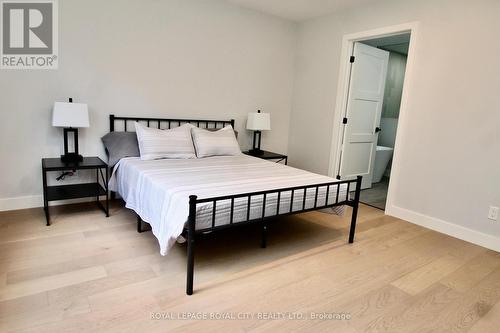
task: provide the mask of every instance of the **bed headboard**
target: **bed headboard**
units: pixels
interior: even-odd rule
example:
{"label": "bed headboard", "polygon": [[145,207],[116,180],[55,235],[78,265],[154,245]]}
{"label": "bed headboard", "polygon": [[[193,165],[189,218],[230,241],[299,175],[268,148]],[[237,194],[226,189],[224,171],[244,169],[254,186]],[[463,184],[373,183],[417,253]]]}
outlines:
{"label": "bed headboard", "polygon": [[121,117],[111,114],[109,117],[110,132],[114,132],[116,129],[116,123],[123,123],[123,131],[127,132],[127,124],[131,122],[139,122],[147,124],[148,127],[155,127],[159,129],[168,129],[180,126],[184,124],[189,123],[198,127],[203,128],[222,128],[230,124],[234,128],[235,119],[227,120],[207,120],[185,119],[152,118],[134,117]]}

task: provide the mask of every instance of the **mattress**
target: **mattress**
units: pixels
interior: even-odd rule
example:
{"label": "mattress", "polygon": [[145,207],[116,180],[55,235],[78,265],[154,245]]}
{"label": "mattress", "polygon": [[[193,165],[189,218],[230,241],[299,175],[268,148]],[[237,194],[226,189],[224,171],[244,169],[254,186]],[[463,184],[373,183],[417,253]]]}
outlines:
{"label": "mattress", "polygon": [[[197,195],[199,199],[292,187],[318,184],[337,181],[332,178],[242,154],[237,156],[222,156],[194,159],[167,159],[143,161],[136,157],[121,159],[115,167],[109,185],[111,190],[119,193],[126,203],[126,207],[135,211],[143,220],[151,225],[152,231],[159,242],[161,255],[165,255],[183,230],[189,213],[189,195]],[[248,213],[251,219],[262,218],[263,208],[265,217],[276,215],[277,209],[277,193],[267,195],[264,208],[263,195],[251,196],[250,212],[247,211],[248,197],[235,199],[234,206],[233,223],[246,221]],[[310,208],[313,208],[316,200],[318,207],[325,204],[327,187],[323,186],[316,192],[315,188],[308,189],[304,203],[304,190],[295,191],[291,202],[291,191],[283,191],[280,196],[279,214]],[[213,203],[197,204],[196,221],[196,229],[201,230],[212,227]],[[230,223],[230,200],[217,201],[214,225],[219,226]],[[336,202],[337,185],[330,185],[328,200],[328,205]],[[343,183],[339,189],[339,202],[346,199],[347,185]],[[335,207],[335,213],[343,214],[344,207]]]}

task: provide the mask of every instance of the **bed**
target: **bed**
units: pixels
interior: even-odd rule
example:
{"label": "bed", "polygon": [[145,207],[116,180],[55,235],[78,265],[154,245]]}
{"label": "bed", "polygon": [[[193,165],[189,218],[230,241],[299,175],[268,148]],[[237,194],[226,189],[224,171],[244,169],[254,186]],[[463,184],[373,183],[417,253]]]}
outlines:
{"label": "bed", "polygon": [[[217,231],[250,223],[259,223],[262,227],[261,247],[266,247],[267,231],[268,225],[275,217],[320,209],[331,208],[341,215],[345,206],[352,206],[352,212],[349,243],[354,241],[361,177],[351,180],[339,180],[242,154],[235,156],[218,156],[194,159],[164,159],[144,161],[137,157],[122,158],[115,166],[110,181],[110,189],[120,194],[127,208],[132,209],[138,216],[138,231],[143,232],[145,223],[149,224],[160,245],[160,254],[165,255],[181,234],[187,239],[187,275],[186,294],[193,295],[195,241],[198,235]],[[187,123],[204,128],[221,128],[229,124],[234,126],[234,120],[228,121],[118,117],[110,115],[110,132],[115,131],[119,122],[123,131],[127,131],[129,127],[128,123],[136,121],[159,128],[170,128]]]}

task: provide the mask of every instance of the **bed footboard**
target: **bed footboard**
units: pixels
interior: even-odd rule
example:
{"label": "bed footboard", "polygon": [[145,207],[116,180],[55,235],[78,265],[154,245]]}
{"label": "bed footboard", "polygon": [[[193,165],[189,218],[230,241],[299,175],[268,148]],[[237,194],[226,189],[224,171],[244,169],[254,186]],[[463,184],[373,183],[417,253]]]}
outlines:
{"label": "bed footboard", "polygon": [[[243,224],[260,222],[262,225],[262,234],[261,247],[265,248],[267,243],[267,220],[279,216],[283,216],[338,206],[347,205],[352,207],[352,212],[349,236],[349,243],[353,243],[354,239],[359,203],[362,176],[358,176],[355,180],[349,180],[271,190],[210,198],[199,199],[194,195],[189,196],[189,215],[186,229],[187,237],[187,272],[186,295],[193,295],[194,275],[194,256],[196,235],[202,233],[211,232]],[[200,229],[196,230],[196,222],[197,204],[212,204],[212,222],[210,227]],[[217,203],[223,201],[230,201],[229,224],[216,225]],[[234,222],[235,199],[247,198],[247,210],[246,218],[242,221]],[[251,205],[253,197],[262,197],[262,207],[261,216],[252,218],[250,212]],[[274,195],[277,198],[276,203],[276,210],[274,214],[266,215],[266,204],[269,197]],[[290,193],[289,205],[289,209],[284,212],[279,212],[282,205],[282,193]],[[294,197],[297,193],[301,193],[303,197],[300,209],[294,209]],[[306,207],[307,190],[314,190],[313,203],[312,207]],[[324,202],[320,204],[318,198],[320,189],[324,189],[326,193]],[[346,183],[346,194],[344,199],[340,199],[340,187]],[[350,190],[355,186],[354,197],[351,199]],[[336,191],[330,193],[330,187],[336,185]],[[329,203],[331,198],[334,198],[331,203]]]}

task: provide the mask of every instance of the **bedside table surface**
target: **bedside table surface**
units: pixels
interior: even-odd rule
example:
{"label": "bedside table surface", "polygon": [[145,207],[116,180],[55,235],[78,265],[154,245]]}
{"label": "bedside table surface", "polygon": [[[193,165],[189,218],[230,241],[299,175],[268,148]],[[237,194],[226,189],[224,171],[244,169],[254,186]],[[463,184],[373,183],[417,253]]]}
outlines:
{"label": "bedside table surface", "polygon": [[62,162],[60,158],[42,158],[42,166],[44,170],[58,170],[83,169],[106,168],[107,164],[98,157],[84,157],[82,162],[76,163],[66,163]]}
{"label": "bedside table surface", "polygon": [[248,151],[245,151],[244,154],[251,156],[260,158],[265,159],[275,159],[288,157],[286,156],[288,155],[276,153],[263,150],[263,153],[260,155],[256,155],[252,154]]}

